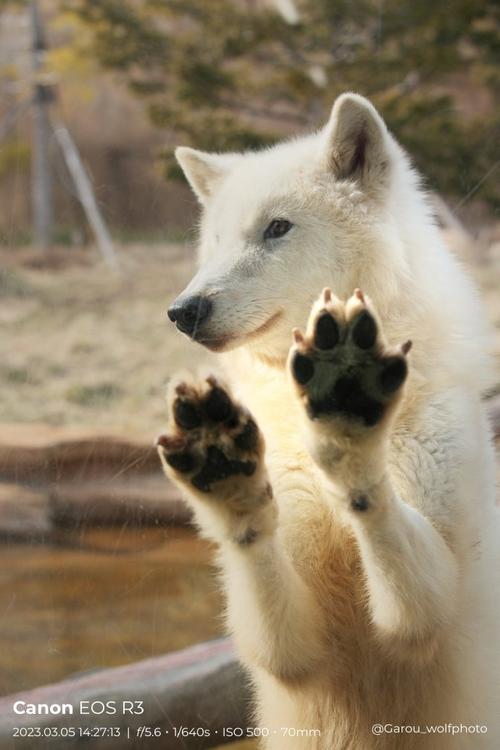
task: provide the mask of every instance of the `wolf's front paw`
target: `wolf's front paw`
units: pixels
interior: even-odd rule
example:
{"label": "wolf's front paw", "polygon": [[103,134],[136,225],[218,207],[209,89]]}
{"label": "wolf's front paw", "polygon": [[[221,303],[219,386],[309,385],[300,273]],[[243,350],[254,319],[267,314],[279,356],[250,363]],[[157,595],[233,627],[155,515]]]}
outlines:
{"label": "wolf's front paw", "polygon": [[305,405],[308,416],[314,421],[326,417],[330,421],[335,418],[340,430],[353,431],[365,430],[381,423],[397,404],[408,372],[406,356],[411,346],[411,341],[398,348],[387,348],[372,303],[359,289],[345,304],[337,298],[326,288],[314,306],[304,336],[298,329],[294,330],[295,343],[290,352],[289,365],[298,393]]}
{"label": "wolf's front paw", "polygon": [[289,369],[298,394],[305,407],[304,436],[310,453],[316,464],[341,492],[339,496],[352,508],[364,506],[368,491],[373,506],[379,493],[377,489],[385,475],[389,427],[400,401],[408,371],[407,356],[411,346],[410,341],[400,347],[391,349],[386,346],[375,311],[369,299],[358,289],[345,304],[336,298],[329,289],[325,289],[318,301],[314,304],[305,335],[294,329],[295,343],[289,354]]}
{"label": "wolf's front paw", "polygon": [[158,451],[166,473],[175,483],[187,491],[187,498],[193,502],[198,521],[208,535],[219,540],[229,537],[238,544],[248,546],[264,533],[272,533],[275,527],[276,509],[264,464],[264,441],[256,422],[246,409],[231,398],[227,389],[212,376],[202,381],[183,379],[172,383],[169,389],[169,410],[170,422],[167,432],[157,439]]}
{"label": "wolf's front paw", "polygon": [[227,391],[214,377],[210,377],[200,383],[181,381],[176,383],[170,391],[170,427],[167,433],[160,435],[157,441],[160,457],[169,470],[168,474],[174,474],[178,482],[187,484],[199,492],[208,494],[214,491],[220,492],[223,484],[238,483],[255,474],[262,456],[263,444],[260,432],[251,415],[241,406],[233,402]]}

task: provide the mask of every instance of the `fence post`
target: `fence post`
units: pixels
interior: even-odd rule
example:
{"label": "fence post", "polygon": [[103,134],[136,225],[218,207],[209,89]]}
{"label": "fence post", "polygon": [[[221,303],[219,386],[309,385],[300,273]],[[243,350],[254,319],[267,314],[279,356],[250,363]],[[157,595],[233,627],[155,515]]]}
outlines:
{"label": "fence post", "polygon": [[53,189],[50,159],[50,150],[51,128],[48,109],[53,97],[52,89],[41,81],[43,58],[46,51],[46,44],[43,29],[42,21],[36,0],[32,0],[30,7],[31,13],[32,37],[32,69],[34,81],[33,88],[33,141],[32,164],[32,197],[34,244],[43,250],[47,250],[53,242]]}

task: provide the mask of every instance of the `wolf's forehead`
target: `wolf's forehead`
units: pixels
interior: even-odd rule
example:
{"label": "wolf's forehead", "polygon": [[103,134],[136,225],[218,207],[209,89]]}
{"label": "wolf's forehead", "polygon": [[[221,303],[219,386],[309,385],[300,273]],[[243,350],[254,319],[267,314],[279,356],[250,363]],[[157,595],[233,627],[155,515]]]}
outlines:
{"label": "wolf's forehead", "polygon": [[209,212],[214,222],[221,218],[229,222],[231,217],[245,217],[249,221],[260,217],[265,218],[269,215],[275,216],[276,211],[285,213],[304,203],[307,194],[306,185],[311,183],[310,172],[310,164],[297,162],[293,164],[285,158],[278,156],[271,151],[263,154],[245,156],[241,160],[227,176],[214,197],[213,203]]}
{"label": "wolf's forehead", "polygon": [[233,197],[237,200],[243,199],[249,206],[254,206],[287,192],[292,190],[297,177],[291,170],[287,169],[286,165],[270,165],[257,161],[247,161],[245,157],[240,164],[228,176],[222,188],[226,199]]}
{"label": "wolf's forehead", "polygon": [[359,206],[361,194],[350,181],[336,181],[331,173],[325,169],[319,157],[318,135],[275,146],[257,153],[248,153],[239,158],[219,185],[205,211],[202,224],[203,234],[212,242],[225,237],[229,242],[244,234],[250,234],[261,231],[264,223],[277,218],[285,218],[295,223],[310,213],[323,221],[344,221],[346,212],[349,219]]}

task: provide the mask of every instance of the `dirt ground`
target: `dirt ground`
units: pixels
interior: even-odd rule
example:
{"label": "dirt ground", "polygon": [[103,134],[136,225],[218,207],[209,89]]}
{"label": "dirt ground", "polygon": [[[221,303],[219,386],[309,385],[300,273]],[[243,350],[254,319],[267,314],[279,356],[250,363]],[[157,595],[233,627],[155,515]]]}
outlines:
{"label": "dirt ground", "polygon": [[[194,367],[211,356],[177,332],[165,316],[168,305],[189,279],[194,267],[193,252],[188,246],[172,245],[126,246],[119,249],[122,265],[121,273],[112,273],[90,251],[60,250],[46,263],[32,251],[0,248],[0,326],[2,330],[2,356],[0,360],[0,421],[5,422],[40,422],[55,425],[84,425],[117,427],[156,434],[163,423],[165,384],[174,370]],[[477,244],[462,237],[450,236],[451,242],[477,279],[491,319],[498,332],[494,348],[500,381],[500,227],[483,232]]]}
{"label": "dirt ground", "polygon": [[83,528],[78,532],[78,547],[73,534],[62,536],[58,545],[0,545],[0,596],[5,603],[0,630],[1,661],[0,696],[63,679],[72,674],[116,666],[180,649],[223,635],[222,603],[211,561],[212,555],[209,545],[196,537],[187,529],[124,528],[120,530]]}

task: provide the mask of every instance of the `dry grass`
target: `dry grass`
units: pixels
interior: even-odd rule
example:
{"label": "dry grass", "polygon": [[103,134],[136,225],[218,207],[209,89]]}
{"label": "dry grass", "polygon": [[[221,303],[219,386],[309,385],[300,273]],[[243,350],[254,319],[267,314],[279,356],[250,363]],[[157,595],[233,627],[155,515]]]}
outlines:
{"label": "dry grass", "polygon": [[201,348],[189,343],[166,319],[166,310],[169,302],[191,277],[193,266],[192,251],[180,245],[132,247],[122,250],[123,268],[122,273],[114,274],[98,262],[82,264],[80,255],[64,264],[50,262],[48,267],[34,268],[26,265],[26,255],[22,256],[23,266],[17,261],[15,250],[0,254],[0,262],[4,269],[0,276],[0,324],[2,328],[3,354],[0,363],[0,413],[3,422],[43,422],[60,425],[69,424],[106,425],[142,431],[156,431],[164,418],[164,386],[173,370],[195,365],[208,356]]}

